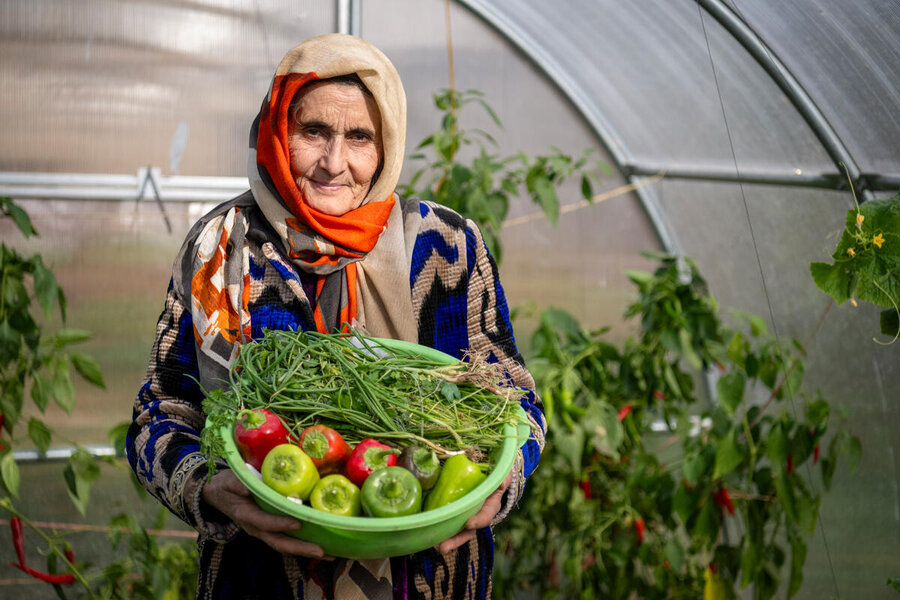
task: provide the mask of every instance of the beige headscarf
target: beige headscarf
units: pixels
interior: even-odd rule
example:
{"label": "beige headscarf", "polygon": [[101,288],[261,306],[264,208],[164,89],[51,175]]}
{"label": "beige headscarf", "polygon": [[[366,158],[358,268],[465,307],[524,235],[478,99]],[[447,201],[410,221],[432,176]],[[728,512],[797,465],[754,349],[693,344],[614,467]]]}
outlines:
{"label": "beige headscarf", "polygon": [[[326,278],[324,289],[316,304],[335,305],[339,317],[348,316],[372,335],[416,342],[417,333],[409,289],[411,243],[407,243],[401,207],[394,192],[400,175],[405,147],[406,119],[406,97],[399,75],[391,62],[380,50],[360,39],[345,34],[328,34],[306,40],[287,53],[276,70],[271,87],[251,132],[248,169],[252,194],[261,210],[280,238],[284,250],[299,268]],[[306,82],[355,73],[372,94],[380,112],[383,153],[383,164],[379,175],[360,207],[338,218],[342,221],[336,226],[333,218],[316,211],[306,204],[291,174],[286,122],[290,101]],[[309,260],[310,253],[316,254],[316,261]]]}

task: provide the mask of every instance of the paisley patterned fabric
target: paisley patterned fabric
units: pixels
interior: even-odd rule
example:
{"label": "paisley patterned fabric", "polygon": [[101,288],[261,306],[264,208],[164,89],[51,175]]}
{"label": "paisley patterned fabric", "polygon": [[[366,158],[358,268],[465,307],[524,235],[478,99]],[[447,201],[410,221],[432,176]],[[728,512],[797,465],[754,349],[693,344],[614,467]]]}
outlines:
{"label": "paisley patterned fabric", "polygon": [[[249,193],[218,207],[195,224],[178,256],[157,330],[146,377],[136,399],[127,442],[128,459],[140,481],[163,505],[198,531],[201,567],[197,598],[363,598],[373,579],[392,580],[393,598],[489,598],[494,549],[490,527],[479,531],[475,539],[445,556],[431,550],[389,560],[389,572],[379,572],[363,561],[316,561],[277,553],[201,503],[199,494],[207,473],[205,458],[199,454],[199,435],[205,420],[199,383],[209,390],[223,385],[228,367],[242,340],[260,338],[264,329],[316,329],[313,308],[292,261],[282,253],[278,238]],[[533,381],[517,351],[497,270],[476,226],[443,206],[398,199],[399,222],[408,232],[410,262],[408,287],[418,342],[462,358],[466,352],[480,352],[503,365],[511,385],[531,390]],[[537,432],[523,447],[515,463],[512,482],[495,521],[503,519],[521,498],[527,478],[537,465],[544,442],[545,423],[539,400],[530,392],[521,401]],[[198,270],[209,264],[219,285],[209,292],[192,289]],[[204,333],[219,331],[213,342],[205,342]]]}

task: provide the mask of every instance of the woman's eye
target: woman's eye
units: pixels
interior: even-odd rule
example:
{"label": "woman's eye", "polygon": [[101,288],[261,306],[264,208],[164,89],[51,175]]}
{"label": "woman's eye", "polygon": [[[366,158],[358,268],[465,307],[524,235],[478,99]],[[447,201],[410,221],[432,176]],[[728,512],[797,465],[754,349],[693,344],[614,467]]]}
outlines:
{"label": "woman's eye", "polygon": [[351,134],[350,134],[349,138],[354,141],[359,142],[367,142],[371,140],[370,136],[364,132],[356,132]]}

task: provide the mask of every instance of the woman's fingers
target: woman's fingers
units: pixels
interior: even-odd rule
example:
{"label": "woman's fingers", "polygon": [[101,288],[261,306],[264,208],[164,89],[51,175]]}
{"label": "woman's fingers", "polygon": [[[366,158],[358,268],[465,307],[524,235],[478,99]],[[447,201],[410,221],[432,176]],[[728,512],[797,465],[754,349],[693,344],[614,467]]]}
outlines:
{"label": "woman's fingers", "polygon": [[298,520],[289,516],[271,514],[260,509],[253,500],[250,492],[230,470],[216,474],[210,481],[205,484],[201,492],[203,500],[227,516],[249,535],[259,538],[278,552],[300,555],[312,558],[326,558],[321,547],[298,539],[286,534],[301,529],[302,523]]}
{"label": "woman's fingers", "polygon": [[471,529],[464,529],[464,530],[452,537],[440,543],[437,547],[437,549],[440,553],[445,554],[455,549],[473,539],[475,535],[475,530]]}
{"label": "woman's fingers", "polygon": [[453,550],[474,538],[476,530],[490,525],[502,506],[502,497],[511,484],[512,478],[512,470],[497,489],[487,498],[478,512],[467,520],[465,527],[461,532],[437,545],[436,549],[443,554]]}

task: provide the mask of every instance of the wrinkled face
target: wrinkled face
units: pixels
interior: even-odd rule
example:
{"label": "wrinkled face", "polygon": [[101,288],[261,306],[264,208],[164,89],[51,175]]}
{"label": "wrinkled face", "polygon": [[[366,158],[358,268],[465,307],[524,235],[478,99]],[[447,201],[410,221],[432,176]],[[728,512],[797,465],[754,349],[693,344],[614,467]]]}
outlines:
{"label": "wrinkled face", "polygon": [[289,145],[292,174],[308,205],[329,215],[339,216],[359,206],[369,191],[383,155],[379,112],[375,101],[356,86],[330,82],[305,84],[294,98],[289,122]]}

